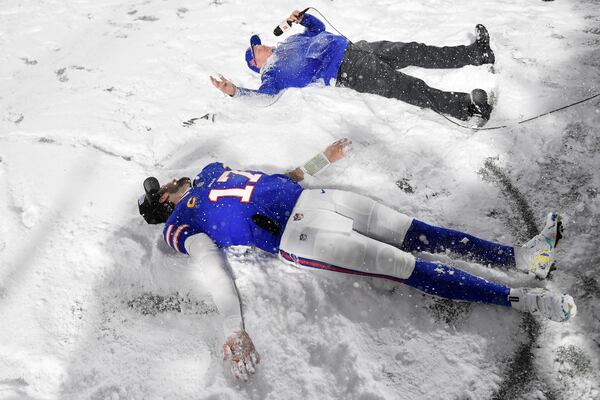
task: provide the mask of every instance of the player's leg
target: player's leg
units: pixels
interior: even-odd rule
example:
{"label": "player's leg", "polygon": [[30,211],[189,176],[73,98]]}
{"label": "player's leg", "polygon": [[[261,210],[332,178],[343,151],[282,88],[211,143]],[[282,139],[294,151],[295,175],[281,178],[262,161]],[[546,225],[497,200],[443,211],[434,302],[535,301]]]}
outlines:
{"label": "player's leg", "polygon": [[474,115],[471,98],[471,94],[459,92],[447,92],[430,87],[422,80],[399,72],[395,68],[372,53],[356,51],[349,48],[340,67],[337,85],[351,88],[362,93],[369,93],[391,98],[395,98],[416,106],[430,108],[438,112],[448,114],[458,119],[467,120]]}
{"label": "player's leg", "polygon": [[302,197],[299,201],[300,207],[306,209],[324,209],[334,211],[353,220],[353,229],[367,236],[383,242],[391,244],[407,252],[424,251],[433,253],[449,251],[474,259],[485,264],[515,266],[515,260],[513,247],[494,243],[454,230],[430,225],[401,213],[368,197],[347,191],[325,189],[305,190]]}
{"label": "player's leg", "polygon": [[373,42],[360,41],[354,44],[355,48],[359,50],[373,53],[396,69],[400,69],[409,66],[415,66],[425,68],[459,68],[468,65],[480,65],[495,62],[495,56],[489,45],[489,35],[486,28],[480,24],[475,27],[476,35],[475,42],[467,46],[463,45],[438,47],[415,42],[406,43],[402,42],[381,41]]}
{"label": "player's leg", "polygon": [[554,321],[563,322],[576,315],[577,311],[573,298],[565,294],[555,293],[539,288],[512,288],[491,282],[456,268],[440,264],[417,259],[415,263],[415,267],[411,276],[403,282],[428,294],[450,299],[508,306],[520,311],[543,316]]}
{"label": "player's leg", "polygon": [[482,239],[460,231],[428,224],[398,212],[370,198],[350,192],[337,190],[316,190],[307,192],[306,202],[315,208],[329,209],[353,219],[353,229],[367,236],[383,242],[391,244],[407,252],[424,251],[434,253],[449,251],[486,265],[495,266],[515,267],[524,272],[534,274],[540,278],[546,277],[554,260],[554,250],[561,236],[561,218],[556,212],[548,214],[543,231],[522,247],[509,246]]}
{"label": "player's leg", "polygon": [[325,189],[305,190],[299,201],[301,208],[317,210],[321,209],[334,211],[353,220],[353,229],[376,240],[391,244],[407,252],[424,251],[434,253],[449,251],[490,266],[498,266],[515,267],[524,272],[530,272],[541,278],[545,278],[554,260],[554,249],[560,238],[562,228],[560,216],[556,213],[548,214],[544,228],[541,234],[535,237],[522,247],[517,247],[491,242],[466,233],[455,230],[428,224],[401,213],[368,197],[345,191]]}
{"label": "player's leg", "polygon": [[515,261],[514,248],[510,246],[499,244],[479,238],[469,234],[452,229],[431,225],[415,219],[412,223],[405,236],[401,248],[406,251],[412,252],[419,251],[424,251],[432,253],[436,253],[449,251],[472,259],[478,262],[485,264],[508,266],[515,266]]}
{"label": "player's leg", "polygon": [[398,282],[409,277],[414,267],[415,257],[393,246],[362,235],[353,229],[353,220],[332,210],[299,208],[297,203],[293,213],[285,228],[280,245],[280,256],[285,260],[301,266],[351,274],[382,278]]}
{"label": "player's leg", "polygon": [[458,68],[468,65],[478,65],[482,64],[478,48],[473,45],[467,46],[450,46],[442,47],[430,46],[422,43],[412,42],[408,43],[385,41],[370,42],[360,41],[355,44],[359,50],[369,51],[375,54],[394,68],[399,69],[409,66],[415,66],[425,68],[438,68],[442,69],[451,68]]}
{"label": "player's leg", "polygon": [[366,196],[347,191],[331,189],[308,189],[303,191],[296,207],[303,210],[326,210],[335,212],[348,218],[352,221],[352,228],[365,236],[387,243],[400,248],[404,240],[405,235],[414,219]]}
{"label": "player's leg", "polygon": [[554,250],[561,237],[562,227],[561,219],[558,213],[553,212],[548,214],[542,232],[526,243],[523,247],[503,245],[482,239],[456,230],[430,225],[418,220],[414,219],[406,233],[401,248],[406,251],[425,251],[433,253],[449,251],[467,257],[484,264],[514,267],[524,272],[534,274],[540,278],[546,278],[554,261]]}
{"label": "player's leg", "polygon": [[526,312],[539,313],[551,319],[562,321],[575,314],[576,310],[571,296],[553,294],[548,292],[536,292],[530,289],[511,289],[505,286],[489,282],[481,278],[452,267],[416,259],[410,254],[390,245],[365,236],[352,229],[352,220],[340,214],[326,210],[306,210],[295,207],[294,213],[295,218],[291,219],[286,226],[280,245],[280,255],[282,259],[299,266],[342,273],[372,277],[406,283],[426,293],[450,299],[485,303],[512,307]]}
{"label": "player's leg", "polygon": [[509,296],[510,292],[510,288],[503,285],[492,283],[484,279],[455,268],[443,264],[428,262],[420,259],[416,259],[415,268],[410,277],[403,282],[408,285],[429,294],[454,300],[461,300],[506,306],[510,306]]}

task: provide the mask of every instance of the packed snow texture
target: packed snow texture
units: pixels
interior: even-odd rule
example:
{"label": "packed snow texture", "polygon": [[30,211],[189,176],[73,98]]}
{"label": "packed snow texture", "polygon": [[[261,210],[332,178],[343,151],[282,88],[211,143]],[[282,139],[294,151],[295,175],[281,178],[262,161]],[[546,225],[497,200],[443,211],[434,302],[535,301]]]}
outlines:
{"label": "packed snow texture", "polygon": [[[515,122],[600,92],[600,3],[596,0],[495,0],[315,1],[309,4],[280,1],[202,0],[4,1],[0,6],[0,399],[475,399],[508,398],[506,384],[515,370],[526,378],[511,398],[546,399],[600,399],[600,282],[598,278],[600,259],[600,103],[597,99],[517,127],[479,132],[456,127],[430,110],[347,89],[319,86],[288,90],[272,105],[230,98],[213,88],[207,76],[220,73],[245,87],[257,88],[260,80],[245,65],[243,54],[252,33],[260,33],[265,43],[276,43],[271,30],[294,9],[315,6],[349,39],[415,41],[436,45],[469,44],[477,22],[489,27],[497,65],[445,70],[408,68],[404,71],[445,90],[469,91],[476,87],[494,91],[498,102],[488,127]],[[221,325],[217,311],[206,291],[179,273],[189,264],[202,269],[202,261],[176,256],[162,243],[160,226],[146,225],[136,210],[144,178],[153,174],[161,180],[192,175],[216,159],[234,167],[278,172],[293,168],[341,136],[353,139],[353,153],[323,174],[313,186],[341,188],[368,195],[419,219],[469,232],[499,242],[520,244],[527,240],[525,222],[509,192],[486,172],[486,162],[501,170],[530,206],[538,230],[548,210],[561,210],[568,226],[557,253],[558,267],[553,280],[540,282],[513,271],[495,270],[447,255],[423,255],[513,286],[540,286],[574,295],[580,311],[576,318],[564,324],[542,321],[533,343],[525,332],[522,314],[506,308],[439,301],[406,287],[345,275],[295,269],[258,250],[238,248],[226,252],[244,301],[246,325],[263,359],[257,374],[247,385],[231,380],[221,362]],[[533,362],[520,372],[512,363],[522,344],[532,342]],[[188,128],[182,122],[211,113]]]}

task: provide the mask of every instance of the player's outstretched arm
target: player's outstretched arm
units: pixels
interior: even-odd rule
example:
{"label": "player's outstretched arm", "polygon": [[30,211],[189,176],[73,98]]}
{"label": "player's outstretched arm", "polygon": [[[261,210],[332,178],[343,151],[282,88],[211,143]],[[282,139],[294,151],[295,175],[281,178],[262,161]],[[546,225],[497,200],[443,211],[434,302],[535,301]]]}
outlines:
{"label": "player's outstretched arm", "polygon": [[244,381],[248,380],[250,376],[256,372],[256,366],[260,361],[260,357],[254,346],[253,342],[246,331],[241,330],[228,337],[223,345],[224,355],[224,362],[229,363],[232,374],[236,379],[240,379]]}
{"label": "player's outstretched arm", "polygon": [[220,74],[219,79],[214,78],[213,76],[209,76],[211,81],[214,86],[222,92],[230,96],[234,96],[236,93],[237,88],[236,87],[233,83],[226,78]]}
{"label": "player's outstretched arm", "polygon": [[194,279],[200,280],[209,291],[223,319],[224,355],[224,361],[228,364],[234,377],[246,381],[255,371],[260,358],[249,335],[245,330],[243,315],[242,303],[231,270],[222,253],[208,236],[204,234],[196,234],[188,238],[185,242],[186,249],[191,256],[198,260],[197,268],[194,268]]}
{"label": "player's outstretched arm", "polygon": [[316,155],[302,166],[286,173],[293,181],[300,182],[304,180],[307,174],[312,176],[316,175],[323,170],[330,164],[338,161],[345,157],[350,148],[352,141],[346,137],[342,139],[338,140],[330,145],[322,152]]}

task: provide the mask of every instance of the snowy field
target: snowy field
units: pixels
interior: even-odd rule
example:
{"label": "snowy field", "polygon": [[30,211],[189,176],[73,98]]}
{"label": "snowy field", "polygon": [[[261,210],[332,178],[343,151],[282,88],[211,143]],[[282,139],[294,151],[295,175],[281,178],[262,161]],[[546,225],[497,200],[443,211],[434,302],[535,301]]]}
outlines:
{"label": "snowy field", "polygon": [[[395,101],[344,89],[318,86],[289,90],[270,107],[227,97],[212,87],[207,75],[219,72],[241,86],[256,88],[260,82],[242,60],[249,36],[258,32],[266,43],[276,42],[271,30],[294,9],[315,6],[350,39],[416,41],[439,45],[471,43],[476,22],[488,26],[497,61],[493,71],[487,66],[447,70],[406,69],[434,86],[450,90],[493,89],[499,98],[489,126],[509,124],[600,92],[600,2],[596,0],[492,0],[316,1],[304,5],[288,1],[198,0],[75,0],[0,0],[0,305],[0,399],[549,399],[600,399],[600,100],[595,100],[514,128],[477,132],[456,127],[433,112]],[[408,288],[348,276],[295,269],[251,248],[227,251],[244,301],[247,328],[263,358],[258,374],[247,385],[232,381],[221,367],[220,318],[205,290],[177,274],[185,264],[202,262],[172,255],[161,241],[161,227],[146,225],[137,212],[144,177],[192,176],[207,163],[218,160],[232,166],[278,172],[296,166],[341,136],[354,140],[353,154],[321,175],[320,185],[351,190],[376,198],[407,214],[504,243],[522,243],[540,226],[547,211],[561,210],[567,224],[553,281],[539,282],[519,273],[494,270],[443,255],[429,258],[451,263],[493,280],[516,286],[542,286],[572,294],[580,310],[575,320],[562,324],[539,320],[503,308],[442,302]],[[215,115],[186,129],[181,122],[208,113]]]}

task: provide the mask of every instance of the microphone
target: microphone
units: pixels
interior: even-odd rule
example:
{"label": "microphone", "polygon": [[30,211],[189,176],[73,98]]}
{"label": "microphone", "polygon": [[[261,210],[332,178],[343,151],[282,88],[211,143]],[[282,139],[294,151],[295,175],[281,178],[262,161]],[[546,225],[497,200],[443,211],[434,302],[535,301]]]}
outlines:
{"label": "microphone", "polygon": [[[273,32],[275,36],[279,36],[290,29],[292,25],[292,21],[290,20],[284,20],[275,28]],[[300,12],[299,16],[302,17],[305,13],[311,7],[309,7]]]}

